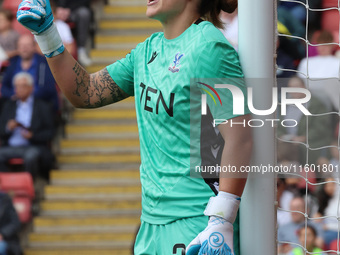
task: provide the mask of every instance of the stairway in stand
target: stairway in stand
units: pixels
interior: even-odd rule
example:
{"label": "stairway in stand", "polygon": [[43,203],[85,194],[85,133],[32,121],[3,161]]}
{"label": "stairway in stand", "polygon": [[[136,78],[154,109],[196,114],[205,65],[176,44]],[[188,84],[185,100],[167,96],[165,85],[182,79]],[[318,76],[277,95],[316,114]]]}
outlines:
{"label": "stairway in stand", "polygon": [[[60,141],[60,152],[58,156],[59,169],[51,172],[51,183],[44,189],[44,199],[40,205],[40,213],[33,221],[33,230],[28,237],[28,247],[25,247],[25,255],[120,255],[131,254],[133,241],[138,227],[141,210],[141,190],[139,178],[139,167],[140,161],[138,136],[133,98],[128,98],[120,103],[93,110],[86,110],[76,109],[73,113],[70,121],[66,127],[66,137]],[[145,14],[146,0],[111,0],[103,9],[95,40],[96,48],[92,50],[91,55],[94,62],[93,66],[88,67],[89,72],[95,72],[123,57],[140,42],[144,41],[152,33],[161,29],[159,22],[146,19]]]}

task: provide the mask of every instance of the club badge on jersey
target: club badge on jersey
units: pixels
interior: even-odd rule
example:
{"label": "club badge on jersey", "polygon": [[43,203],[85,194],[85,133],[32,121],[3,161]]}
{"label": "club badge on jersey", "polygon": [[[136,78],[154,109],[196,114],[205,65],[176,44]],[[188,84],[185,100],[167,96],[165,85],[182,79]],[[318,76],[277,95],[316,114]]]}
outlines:
{"label": "club badge on jersey", "polygon": [[184,55],[185,54],[177,53],[175,57],[175,60],[171,62],[170,67],[167,69],[173,73],[176,73],[180,71],[180,61],[181,59]]}

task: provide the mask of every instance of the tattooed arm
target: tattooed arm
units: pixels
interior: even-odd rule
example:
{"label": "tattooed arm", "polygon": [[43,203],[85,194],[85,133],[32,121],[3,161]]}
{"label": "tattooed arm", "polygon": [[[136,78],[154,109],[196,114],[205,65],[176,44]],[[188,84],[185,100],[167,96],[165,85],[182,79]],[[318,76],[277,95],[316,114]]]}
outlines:
{"label": "tattooed arm", "polygon": [[52,58],[47,58],[52,73],[58,85],[64,94],[76,108],[95,108],[114,103],[129,97],[113,80],[109,74],[106,68],[94,74],[88,74],[82,66],[66,51],[61,54]]}

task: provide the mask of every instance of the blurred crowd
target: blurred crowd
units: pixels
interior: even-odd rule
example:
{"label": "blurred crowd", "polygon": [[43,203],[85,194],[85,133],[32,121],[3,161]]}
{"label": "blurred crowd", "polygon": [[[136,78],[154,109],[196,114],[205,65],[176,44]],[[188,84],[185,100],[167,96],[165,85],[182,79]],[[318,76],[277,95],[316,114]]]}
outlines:
{"label": "blurred crowd", "polygon": [[[19,0],[2,0],[0,8],[0,118],[0,172],[7,172],[11,170],[12,162],[22,162],[24,170],[32,174],[33,179],[39,174],[47,179],[49,169],[53,168],[54,157],[51,148],[58,126],[62,124],[62,95],[58,88],[45,58],[42,54],[31,33],[17,22],[15,17]],[[89,28],[94,21],[93,12],[91,8],[91,0],[77,0],[73,1],[57,0],[51,0],[51,6],[55,19],[55,23],[60,34],[66,49],[84,66],[91,65],[92,61],[87,52],[91,39],[89,33]],[[14,159],[23,159],[18,161]]]}
{"label": "blurred crowd", "polygon": [[[46,60],[36,43],[31,33],[17,22],[16,17],[17,8],[21,0],[0,0],[0,255],[19,255],[23,253],[20,247],[19,235],[22,224],[30,221],[32,217],[32,206],[34,195],[34,183],[37,178],[48,180],[50,170],[56,166],[53,143],[57,136],[58,131],[64,123],[63,114],[63,97],[57,86]],[[91,0],[75,0],[71,1],[61,0],[51,0],[51,5],[56,25],[66,49],[84,66],[88,66],[93,63],[88,54],[88,50],[91,46],[92,39],[89,30],[94,22],[94,14],[91,8]],[[10,183],[11,174],[15,174],[19,171],[28,175],[15,175],[15,183]],[[14,190],[22,183],[19,193]]]}

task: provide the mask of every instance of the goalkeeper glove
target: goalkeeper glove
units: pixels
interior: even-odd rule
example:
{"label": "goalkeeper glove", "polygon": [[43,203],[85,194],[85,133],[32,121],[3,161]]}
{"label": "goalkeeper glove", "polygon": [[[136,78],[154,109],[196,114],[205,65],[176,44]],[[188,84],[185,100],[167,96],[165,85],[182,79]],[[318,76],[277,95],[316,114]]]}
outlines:
{"label": "goalkeeper glove", "polygon": [[17,16],[17,20],[24,26],[30,30],[34,35],[39,46],[45,56],[50,58],[56,56],[60,54],[64,51],[64,46],[61,39],[56,27],[53,22],[53,16],[49,0],[23,0],[20,4],[18,8]]}
{"label": "goalkeeper glove", "polygon": [[218,196],[214,197],[211,197],[204,213],[206,216],[210,216],[209,222],[207,227],[191,242],[187,248],[186,255],[210,255],[214,254],[219,255],[234,255],[233,246],[233,225],[232,225],[236,218],[238,209],[239,208],[240,198],[237,196],[229,193],[223,192],[219,192]]}

